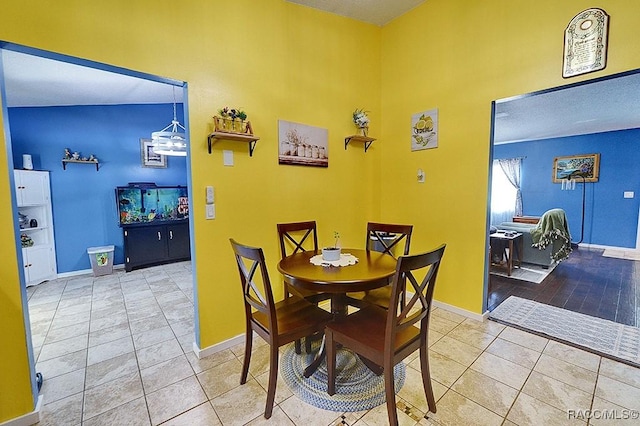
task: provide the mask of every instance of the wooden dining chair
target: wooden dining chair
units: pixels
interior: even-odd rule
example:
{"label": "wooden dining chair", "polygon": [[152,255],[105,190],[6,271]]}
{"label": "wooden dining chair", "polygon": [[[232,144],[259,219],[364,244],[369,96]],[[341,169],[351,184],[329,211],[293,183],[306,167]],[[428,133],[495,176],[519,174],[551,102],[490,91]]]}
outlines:
{"label": "wooden dining chair", "polygon": [[270,347],[269,379],[264,417],[270,419],[273,409],[278,371],[279,347],[323,330],[326,324],[332,319],[332,315],[300,297],[293,295],[279,302],[274,302],[272,289],[262,249],[239,244],[235,240],[230,239],[238,267],[243,294],[246,326],[245,333],[245,351],[240,383],[245,384],[247,379],[252,349],[253,331],[266,341]]}
{"label": "wooden dining chair", "polygon": [[[315,221],[304,221],[302,222],[283,223],[277,224],[277,228],[280,246],[281,258],[300,252],[304,252],[308,250],[318,252],[317,227]],[[285,298],[293,294],[303,298],[312,303],[317,305],[321,301],[329,299],[332,295],[325,293],[319,293],[303,289],[296,288],[288,283],[285,277],[284,284],[284,290]],[[311,350],[311,339],[305,339],[306,350],[308,354]],[[295,347],[296,353],[300,354],[301,350],[300,341],[295,341]]]}
{"label": "wooden dining chair", "polygon": [[[390,426],[398,424],[395,400],[394,381],[394,366],[415,351],[419,349],[422,380],[429,411],[436,413],[436,406],[430,378],[428,355],[428,329],[434,289],[439,268],[446,246],[444,244],[432,251],[399,258],[392,282],[391,308],[384,309],[375,305],[370,305],[345,318],[329,323],[325,329],[327,351],[328,393],[333,396],[336,391],[336,350],[339,345],[346,347],[383,368],[387,407]],[[404,286],[408,286],[413,294],[403,306],[399,303]]]}
{"label": "wooden dining chair", "polygon": [[[299,252],[312,251],[318,251],[317,230],[316,221],[306,221],[304,222],[283,223],[277,224],[281,255],[281,259]],[[285,280],[285,297],[294,294],[304,298],[313,303],[328,299],[329,295],[296,288]]]}
{"label": "wooden dining chair", "polygon": [[[389,224],[370,222],[367,225],[367,237],[365,246],[367,251],[375,250],[383,252],[397,258],[396,254],[409,255],[410,244],[413,225]],[[364,304],[360,302],[371,303],[387,309],[391,295],[391,286],[389,285],[377,289],[361,292],[348,293],[347,296],[352,304],[360,307]],[[401,301],[404,301],[404,295],[401,295]]]}

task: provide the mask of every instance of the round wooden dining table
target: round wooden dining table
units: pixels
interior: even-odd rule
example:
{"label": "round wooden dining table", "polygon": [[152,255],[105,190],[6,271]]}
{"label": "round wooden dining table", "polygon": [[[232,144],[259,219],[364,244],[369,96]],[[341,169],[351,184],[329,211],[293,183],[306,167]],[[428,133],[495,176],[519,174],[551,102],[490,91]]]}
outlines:
{"label": "round wooden dining table", "polygon": [[[331,311],[334,316],[343,316],[347,315],[348,300],[345,293],[370,290],[387,285],[395,272],[397,260],[388,254],[360,249],[342,249],[342,253],[354,255],[358,260],[355,264],[346,266],[329,266],[315,265],[309,260],[322,252],[310,251],[300,252],[283,258],[278,264],[278,269],[284,276],[287,282],[298,288],[331,295]],[[324,353],[324,344],[318,357],[305,371],[305,377],[309,377],[320,364]]]}
{"label": "round wooden dining table", "polygon": [[354,265],[342,266],[319,266],[311,263],[309,259],[321,253],[313,251],[300,252],[283,258],[278,264],[278,269],[285,277],[287,282],[293,286],[302,289],[322,293],[327,293],[338,297],[332,297],[332,313],[341,314],[343,295],[349,292],[367,291],[389,284],[389,279],[395,272],[397,261],[390,255],[375,251],[369,251],[361,249],[342,249],[342,254],[351,254],[359,260]]}

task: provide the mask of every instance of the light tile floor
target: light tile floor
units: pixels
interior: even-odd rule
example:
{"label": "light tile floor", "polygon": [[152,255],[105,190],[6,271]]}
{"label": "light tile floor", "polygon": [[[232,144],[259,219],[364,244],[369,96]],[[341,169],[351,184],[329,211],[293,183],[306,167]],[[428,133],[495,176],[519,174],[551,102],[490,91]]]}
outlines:
{"label": "light tile floor", "polygon": [[[89,275],[51,281],[28,289],[33,341],[38,371],[44,375],[42,425],[261,425],[338,425],[371,426],[387,424],[386,406],[382,405],[367,412],[339,413],[322,410],[306,404],[291,393],[283,381],[279,380],[273,417],[268,421],[263,418],[268,370],[268,348],[257,338],[252,357],[250,379],[245,385],[238,385],[244,348],[240,345],[199,360],[193,353],[193,302],[190,263],[184,262],[125,273],[118,269],[111,275],[95,278]],[[434,309],[430,333],[430,361],[433,385],[437,401],[437,413],[425,418],[426,405],[419,372],[419,361],[415,355],[408,359],[407,378],[397,398],[400,425],[629,425],[640,424],[640,370],[611,360],[490,321],[481,323],[441,309]]]}

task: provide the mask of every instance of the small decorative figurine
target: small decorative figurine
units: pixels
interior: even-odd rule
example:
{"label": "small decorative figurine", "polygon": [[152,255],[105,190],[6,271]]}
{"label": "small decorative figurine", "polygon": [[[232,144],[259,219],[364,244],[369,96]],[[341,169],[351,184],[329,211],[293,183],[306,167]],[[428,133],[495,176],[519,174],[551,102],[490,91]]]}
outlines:
{"label": "small decorative figurine", "polygon": [[69,148],[65,148],[64,153],[64,159],[71,159],[71,153]]}
{"label": "small decorative figurine", "polygon": [[95,154],[90,154],[90,156],[88,160],[88,161],[92,161],[96,162],[99,160],[93,155]]}
{"label": "small decorative figurine", "polygon": [[77,151],[72,154],[72,158],[75,160],[78,160],[80,157],[79,151],[78,153]]}

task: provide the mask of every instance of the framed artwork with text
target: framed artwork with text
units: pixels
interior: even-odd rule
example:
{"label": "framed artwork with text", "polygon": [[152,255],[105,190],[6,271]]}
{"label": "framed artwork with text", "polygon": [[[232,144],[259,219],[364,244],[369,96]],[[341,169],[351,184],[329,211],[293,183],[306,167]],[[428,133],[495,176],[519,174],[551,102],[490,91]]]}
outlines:
{"label": "framed artwork with text", "polygon": [[563,69],[562,76],[565,78],[603,69],[606,67],[608,35],[608,30],[609,16],[601,9],[595,8],[591,8],[578,13],[570,22],[565,30],[564,39]]}

